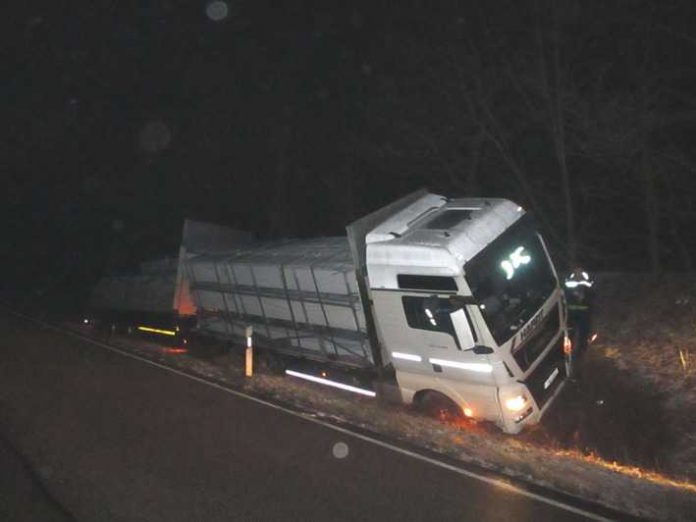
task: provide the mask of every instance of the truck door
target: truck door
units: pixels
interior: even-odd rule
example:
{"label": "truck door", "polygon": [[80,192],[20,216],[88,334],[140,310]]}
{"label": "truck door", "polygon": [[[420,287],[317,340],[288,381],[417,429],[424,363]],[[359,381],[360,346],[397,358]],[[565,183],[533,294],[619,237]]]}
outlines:
{"label": "truck door", "polygon": [[480,360],[480,356],[474,357],[471,349],[476,338],[472,334],[464,307],[455,295],[432,294],[411,292],[373,291],[375,311],[382,339],[393,363],[398,370],[431,378],[447,377],[449,379],[462,378],[462,370],[432,362],[431,359],[455,362],[472,359]]}
{"label": "truck door", "polygon": [[407,321],[410,327],[416,329],[422,341],[422,360],[421,371],[429,374],[439,380],[455,381],[459,382],[475,380],[477,375],[488,374],[492,371],[485,349],[481,353],[475,349],[477,337],[464,305],[456,296],[442,297],[434,295],[427,297],[404,296],[402,299]]}

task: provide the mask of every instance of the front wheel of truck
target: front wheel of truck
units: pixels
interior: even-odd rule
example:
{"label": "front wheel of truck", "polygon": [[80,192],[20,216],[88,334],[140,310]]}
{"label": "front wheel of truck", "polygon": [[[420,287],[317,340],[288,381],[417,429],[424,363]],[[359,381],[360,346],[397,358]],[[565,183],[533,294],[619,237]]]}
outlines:
{"label": "front wheel of truck", "polygon": [[442,393],[430,390],[418,392],[414,398],[414,405],[416,410],[425,415],[445,421],[454,421],[462,418],[463,414],[462,410],[457,404]]}

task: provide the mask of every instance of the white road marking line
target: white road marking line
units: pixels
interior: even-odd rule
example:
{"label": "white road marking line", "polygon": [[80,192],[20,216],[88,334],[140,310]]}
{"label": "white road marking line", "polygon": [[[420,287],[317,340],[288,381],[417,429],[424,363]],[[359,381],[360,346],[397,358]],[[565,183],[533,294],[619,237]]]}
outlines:
{"label": "white road marking line", "polygon": [[566,511],[581,515],[593,520],[604,522],[615,522],[608,518],[542,495],[531,492],[502,480],[486,476],[415,452],[330,423],[319,419],[309,414],[296,411],[287,408],[227,387],[187,373],[104,343],[69,330],[65,330],[61,328],[31,317],[11,311],[5,310],[14,314],[58,332],[81,340],[121,355],[187,378],[220,390],[235,396],[269,407],[322,426],[401,454],[456,473],[544,503]]}

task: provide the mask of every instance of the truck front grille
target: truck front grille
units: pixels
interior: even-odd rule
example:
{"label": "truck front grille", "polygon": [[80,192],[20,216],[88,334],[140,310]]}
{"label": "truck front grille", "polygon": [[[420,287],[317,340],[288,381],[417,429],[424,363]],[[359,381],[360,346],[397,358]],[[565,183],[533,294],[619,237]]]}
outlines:
{"label": "truck front grille", "polygon": [[566,372],[565,359],[563,351],[563,336],[560,336],[559,340],[524,382],[537,404],[540,410],[556,390],[566,378]]}
{"label": "truck front grille", "polygon": [[547,347],[555,335],[559,332],[560,326],[559,310],[556,306],[544,320],[543,324],[538,329],[534,334],[514,351],[513,356],[523,372],[527,370]]}

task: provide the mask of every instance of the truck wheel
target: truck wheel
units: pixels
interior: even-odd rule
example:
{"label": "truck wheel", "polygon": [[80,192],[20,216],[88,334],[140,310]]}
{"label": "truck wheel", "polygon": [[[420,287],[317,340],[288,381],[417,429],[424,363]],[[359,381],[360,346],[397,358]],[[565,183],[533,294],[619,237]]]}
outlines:
{"label": "truck wheel", "polygon": [[265,352],[262,357],[262,361],[263,360],[267,369],[273,374],[281,375],[285,373],[285,371],[287,364],[285,360],[281,355],[273,353]]}
{"label": "truck wheel", "polygon": [[441,393],[433,391],[426,391],[417,395],[414,401],[414,405],[419,412],[431,417],[437,418],[444,421],[454,421],[462,418],[463,414],[460,407],[450,399]]}

